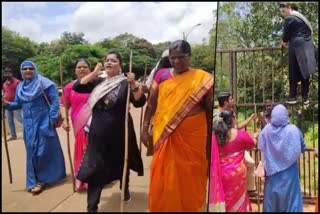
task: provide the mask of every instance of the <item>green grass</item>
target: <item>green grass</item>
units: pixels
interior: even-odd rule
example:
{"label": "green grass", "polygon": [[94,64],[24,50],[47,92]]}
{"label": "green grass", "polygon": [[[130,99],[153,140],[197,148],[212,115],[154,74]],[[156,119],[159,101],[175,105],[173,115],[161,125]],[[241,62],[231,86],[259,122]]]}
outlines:
{"label": "green grass", "polygon": [[309,127],[307,130],[307,131],[304,135],[305,143],[307,148],[317,148],[318,146],[318,123],[314,124],[314,130],[313,127]]}
{"label": "green grass", "polygon": [[[310,176],[311,178],[311,190],[318,189],[318,168],[319,170],[318,162],[318,158],[315,158],[315,160],[313,160],[314,152],[310,152],[310,165],[311,175],[309,175],[308,156],[308,152],[305,152],[305,155],[306,175],[303,171],[303,156],[301,156],[300,161],[301,169],[300,180],[301,184],[306,183],[306,188],[308,193],[309,185],[308,177]],[[307,128],[307,132],[304,133],[304,138],[306,146],[306,148],[312,149],[313,148],[317,148],[318,146],[318,123],[316,123],[313,128],[312,126]],[[314,180],[316,180],[315,184],[314,185]],[[303,178],[305,174],[306,178]],[[315,168],[315,174],[314,171],[314,166]]]}

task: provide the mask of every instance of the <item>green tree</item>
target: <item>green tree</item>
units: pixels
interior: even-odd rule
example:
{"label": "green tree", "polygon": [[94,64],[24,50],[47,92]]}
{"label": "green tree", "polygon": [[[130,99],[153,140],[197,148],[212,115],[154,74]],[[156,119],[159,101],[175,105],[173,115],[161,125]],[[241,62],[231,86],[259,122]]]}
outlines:
{"label": "green tree", "polygon": [[213,66],[214,52],[214,48],[213,48],[208,45],[202,45],[204,44],[200,45],[196,45],[192,46],[191,61],[190,61],[192,66],[198,68],[202,69],[208,72],[212,73],[214,69]]}
{"label": "green tree", "polygon": [[[214,66],[216,38],[216,29],[214,26],[209,32],[209,42],[207,42],[207,39],[203,38],[202,40],[202,44],[198,45],[192,45],[191,61],[191,65],[198,68],[202,69],[210,73],[214,73]],[[216,16],[217,11],[213,9],[212,14],[213,12],[213,17],[217,17]],[[216,18],[215,19],[215,24],[216,22]]]}
{"label": "green tree", "polygon": [[39,74],[40,74],[50,79],[56,83],[58,86],[60,82],[59,77],[59,68],[60,58],[57,56],[40,55],[38,55],[29,59],[34,62],[37,66]]}
{"label": "green tree", "polygon": [[40,43],[37,47],[37,50],[36,51],[37,55],[42,55],[53,56],[52,50],[50,44],[46,42],[44,42]]}
{"label": "green tree", "polygon": [[119,44],[118,44],[113,40],[109,38],[106,38],[101,41],[96,43],[95,44],[95,45],[100,46],[108,50],[111,49],[115,49],[117,48]]}
{"label": "green tree", "polygon": [[[232,48],[265,47],[274,47],[279,46],[281,37],[284,19],[281,15],[279,9],[279,2],[226,2],[220,4],[219,11],[218,40],[219,44],[218,48]],[[318,43],[318,16],[314,16],[318,13],[318,2],[297,2],[296,4],[300,12],[308,18],[314,30],[314,38],[316,43]]]}
{"label": "green tree", "polygon": [[13,31],[6,27],[2,27],[2,71],[5,67],[9,67],[15,71],[15,75],[20,78],[20,64],[25,60],[36,55],[37,44],[33,42],[28,38],[20,36],[19,34]]}
{"label": "green tree", "polygon": [[79,45],[71,45],[64,51],[62,55],[58,56],[42,55],[38,55],[32,59],[37,65],[40,73],[45,76],[51,79],[59,85],[60,85],[60,62],[62,62],[63,78],[63,83],[64,85],[74,79],[75,79],[74,68],[75,70],[75,62],[80,58],[84,58],[88,60],[91,65],[91,69],[93,69],[97,62],[102,60],[105,53],[105,49],[94,45],[84,44],[86,45],[77,44]]}
{"label": "green tree", "polygon": [[84,38],[85,34],[81,32],[82,33],[75,33],[67,32],[63,32],[63,33],[60,38],[60,39],[52,41],[51,44],[50,43],[52,53],[57,56],[58,55],[62,54],[68,47],[75,45],[84,44],[88,44],[88,40],[87,42]]}
{"label": "green tree", "polygon": [[[244,48],[259,47],[279,47],[280,44],[284,20],[279,11],[279,3],[275,2],[229,2],[220,4],[219,11],[218,40],[218,49]],[[266,97],[271,98],[271,90],[265,90],[272,87],[272,80],[275,87],[275,94],[281,95],[282,99],[288,94],[287,68],[287,54],[285,49],[283,54],[277,53],[271,53],[267,52],[254,54],[250,53],[242,54],[237,54],[237,81],[239,86],[247,86],[239,91],[238,96],[243,99],[246,97],[252,100],[253,86],[257,92],[256,97],[262,101],[263,96],[263,92],[266,92]],[[300,12],[306,16],[310,21],[314,29],[314,38],[317,45],[318,42],[318,16],[314,16],[318,13],[318,2],[296,2]],[[219,54],[217,58],[219,69],[217,75],[219,77],[224,76],[224,83],[218,82],[218,85],[230,85],[229,81],[230,79],[229,73],[230,65],[229,59],[230,55],[226,54]],[[273,68],[278,77],[273,80],[270,74]],[[210,38],[214,38],[214,30],[215,26],[213,26]],[[252,84],[255,80],[255,85]]]}
{"label": "green tree", "polygon": [[136,74],[136,78],[143,76],[146,63],[148,66],[148,74],[151,70],[153,65],[155,65],[157,60],[161,57],[161,52],[158,56],[154,47],[150,42],[143,38],[140,38],[128,33],[124,33],[117,36],[111,39],[107,38],[95,44],[104,47],[107,51],[114,50],[118,51],[122,57],[122,68],[124,73],[129,71],[130,50],[132,50],[133,56],[132,67],[132,71]]}
{"label": "green tree", "polygon": [[62,59],[64,81],[64,85],[67,81],[68,82],[75,78],[74,72],[75,68],[75,62],[80,58],[84,58],[88,60],[90,64],[91,68],[91,70],[93,70],[97,62],[102,60],[106,52],[107,51],[103,48],[95,45],[91,45],[87,44],[85,45],[77,44],[79,45],[75,45],[71,46],[65,50],[61,57]]}
{"label": "green tree", "polygon": [[156,56],[160,57],[162,54],[164,50],[168,49],[171,43],[170,41],[165,41],[167,42],[163,42],[156,44],[153,45],[156,55]]}

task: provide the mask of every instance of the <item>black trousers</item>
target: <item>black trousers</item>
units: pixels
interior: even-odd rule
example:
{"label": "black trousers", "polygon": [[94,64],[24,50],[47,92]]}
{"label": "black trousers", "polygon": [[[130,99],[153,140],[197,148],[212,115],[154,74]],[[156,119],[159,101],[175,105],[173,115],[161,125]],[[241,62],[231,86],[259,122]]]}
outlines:
{"label": "black trousers", "polygon": [[[310,83],[309,79],[303,80],[305,79],[301,80],[301,94],[302,98],[307,99],[308,97],[309,91],[309,87]],[[292,80],[289,80],[290,94],[290,98],[296,98],[297,94],[297,91],[298,81],[294,79],[290,79]]]}
{"label": "black trousers", "polygon": [[301,82],[301,94],[302,98],[307,99],[308,97],[309,92],[310,78],[306,79],[305,79],[302,77],[298,62],[295,54],[294,51],[289,51],[289,96],[291,98],[296,98],[297,94],[297,90],[298,82],[302,81]]}
{"label": "black trousers", "polygon": [[[100,201],[102,190],[104,186],[104,184],[90,183],[88,183],[87,200],[87,211],[90,212],[97,212],[98,210],[98,205]],[[125,181],[126,183],[126,189],[129,189],[129,175],[130,171],[128,168]],[[122,179],[120,179],[120,189],[122,189]]]}

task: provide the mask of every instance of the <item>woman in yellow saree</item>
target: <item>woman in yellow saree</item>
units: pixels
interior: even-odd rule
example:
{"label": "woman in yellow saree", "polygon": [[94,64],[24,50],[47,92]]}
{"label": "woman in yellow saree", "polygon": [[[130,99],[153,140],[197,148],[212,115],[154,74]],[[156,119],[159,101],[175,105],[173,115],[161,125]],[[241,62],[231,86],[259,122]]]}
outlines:
{"label": "woman in yellow saree", "polygon": [[199,69],[194,69],[189,67],[189,59],[191,52],[190,44],[184,40],[179,40],[170,44],[169,51],[169,59],[173,69],[171,78],[161,82],[158,87],[156,111],[154,117],[153,138],[154,152],[151,164],[151,175],[149,195],[149,210],[153,212],[156,211],[196,211],[200,212],[205,211],[206,192],[208,171],[208,153],[210,146],[209,144],[211,135],[207,134],[212,132],[207,127],[211,127],[212,101],[213,76],[211,74]]}

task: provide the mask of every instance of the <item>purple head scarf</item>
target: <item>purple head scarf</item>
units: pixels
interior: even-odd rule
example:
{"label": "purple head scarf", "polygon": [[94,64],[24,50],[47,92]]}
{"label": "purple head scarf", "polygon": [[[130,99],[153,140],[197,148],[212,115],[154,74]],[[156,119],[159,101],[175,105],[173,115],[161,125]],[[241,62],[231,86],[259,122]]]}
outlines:
{"label": "purple head scarf", "polygon": [[259,140],[258,147],[262,153],[264,160],[264,166],[266,171],[266,175],[269,176],[286,169],[296,162],[305,148],[304,140],[301,131],[294,125],[289,123],[288,111],[283,105],[279,104],[272,110],[270,123],[262,130],[259,136]]}

